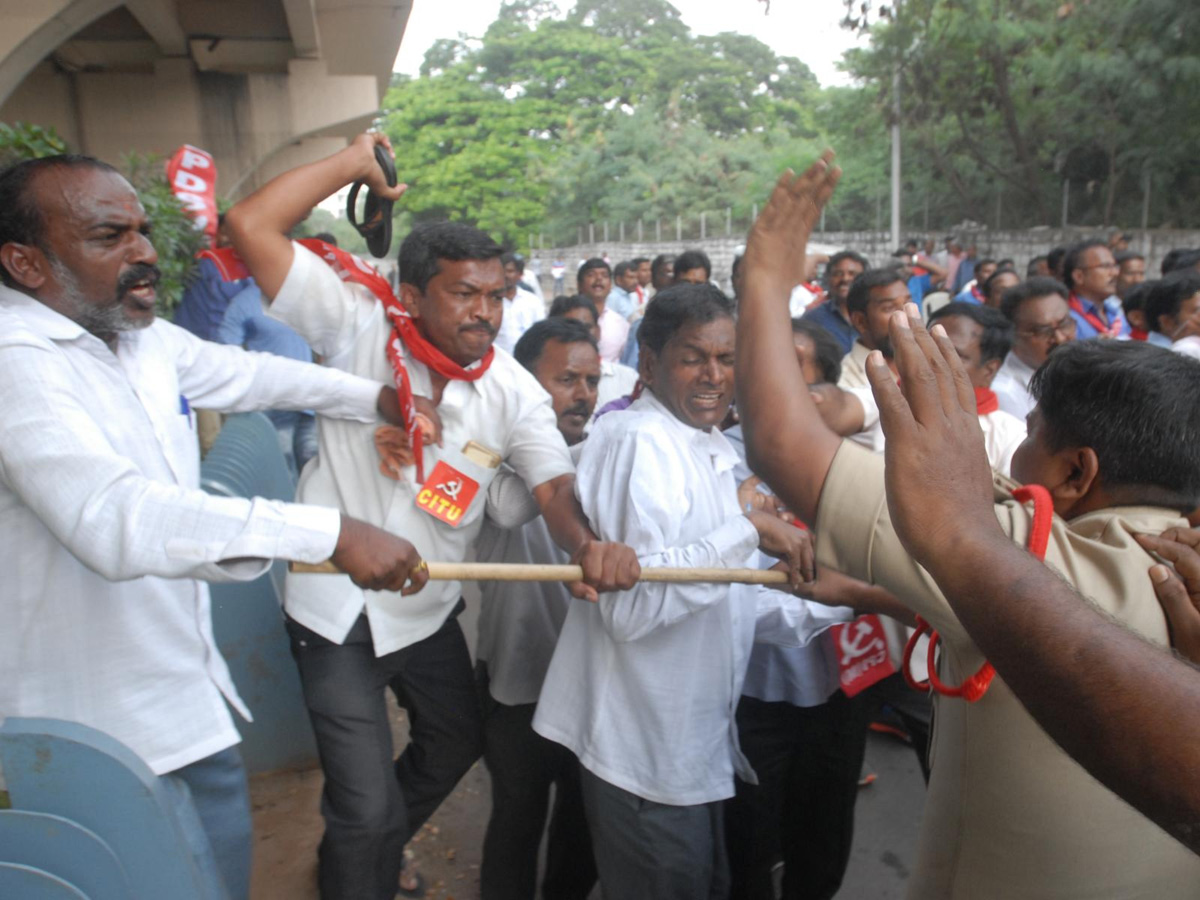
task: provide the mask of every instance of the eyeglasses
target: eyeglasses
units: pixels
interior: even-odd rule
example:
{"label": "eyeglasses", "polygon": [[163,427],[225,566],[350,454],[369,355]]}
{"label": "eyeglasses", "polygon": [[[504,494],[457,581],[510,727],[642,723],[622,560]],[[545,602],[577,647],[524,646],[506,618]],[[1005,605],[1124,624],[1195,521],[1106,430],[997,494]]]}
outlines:
{"label": "eyeglasses", "polygon": [[1070,315],[1057,323],[1049,325],[1037,326],[1018,330],[1019,334],[1033,339],[1046,340],[1052,339],[1056,334],[1068,339],[1072,338],[1076,335],[1077,325],[1076,320]]}

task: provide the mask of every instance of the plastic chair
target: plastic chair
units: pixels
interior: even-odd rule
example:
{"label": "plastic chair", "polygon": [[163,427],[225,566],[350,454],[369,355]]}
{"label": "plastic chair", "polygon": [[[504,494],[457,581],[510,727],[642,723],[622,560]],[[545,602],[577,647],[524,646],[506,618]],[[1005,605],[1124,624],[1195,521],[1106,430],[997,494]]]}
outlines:
{"label": "plastic chair", "polygon": [[93,832],[73,821],[59,816],[25,810],[0,810],[0,862],[26,865],[58,876],[85,893],[92,900],[125,900],[131,895],[131,887],[123,867],[110,847]]}
{"label": "plastic chair", "polygon": [[[311,766],[317,762],[316,748],[281,613],[286,563],[277,562],[268,574],[250,582],[211,583],[214,636],[238,691],[254,714],[254,722],[236,721],[243,740],[240,752],[250,773]],[[202,464],[201,487],[211,494],[230,497],[256,497],[292,501],[294,490],[272,422],[260,412],[230,416]]]}
{"label": "plastic chair", "polygon": [[[51,719],[9,717],[0,727],[0,759],[13,808],[63,817],[92,832],[110,848],[120,862],[130,883],[129,896],[138,900],[226,900],[227,894],[216,872],[201,871],[193,859],[182,824],[158,777],[130,750],[110,736],[82,724]],[[53,850],[53,859],[61,859],[67,848]],[[25,897],[22,893],[7,894],[0,890],[0,897]],[[190,826],[200,827],[194,810]]]}

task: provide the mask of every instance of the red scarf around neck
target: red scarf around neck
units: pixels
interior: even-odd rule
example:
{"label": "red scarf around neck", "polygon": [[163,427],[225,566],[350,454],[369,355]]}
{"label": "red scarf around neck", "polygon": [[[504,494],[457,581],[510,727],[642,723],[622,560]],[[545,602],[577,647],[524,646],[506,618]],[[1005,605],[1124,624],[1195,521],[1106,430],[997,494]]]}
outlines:
{"label": "red scarf around neck", "polygon": [[[1081,301],[1075,293],[1071,292],[1068,299],[1070,309],[1084,318],[1098,333],[1099,337],[1110,338],[1116,338],[1120,336],[1123,322],[1119,315],[1113,315],[1111,323],[1107,324],[1094,312],[1084,308]],[[1104,303],[1094,305],[1100,309],[1104,309]]]}
{"label": "red scarf around neck", "polygon": [[999,410],[998,396],[990,388],[980,387],[974,387],[978,415],[983,416]]}
{"label": "red scarf around neck", "polygon": [[[392,367],[403,425],[410,441],[416,466],[418,483],[424,483],[423,456],[423,440],[415,412],[413,391],[403,358],[402,350],[406,347],[413,357],[434,372],[450,380],[476,381],[486,373],[494,358],[494,348],[490,347],[477,366],[470,369],[464,368],[446,356],[419,331],[412,317],[395,295],[386,279],[366,262],[347,252],[317,239],[303,239],[297,242],[315,254],[343,280],[364,286],[379,299],[394,330],[387,346],[387,355]],[[217,267],[225,281],[238,280],[252,275],[233,248],[203,250],[198,256],[210,259]]]}

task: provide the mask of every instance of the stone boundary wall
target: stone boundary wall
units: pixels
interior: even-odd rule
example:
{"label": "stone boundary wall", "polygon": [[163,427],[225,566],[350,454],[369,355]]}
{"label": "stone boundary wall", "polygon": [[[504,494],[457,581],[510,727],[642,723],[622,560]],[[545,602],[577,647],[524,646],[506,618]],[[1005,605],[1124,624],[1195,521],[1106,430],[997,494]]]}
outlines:
{"label": "stone boundary wall", "polygon": [[[727,290],[735,250],[744,245],[745,236],[711,237],[705,240],[600,242],[567,247],[534,250],[530,258],[538,265],[543,288],[549,298],[552,294],[551,264],[557,258],[566,264],[565,292],[574,294],[574,272],[584,259],[607,254],[614,267],[618,262],[641,256],[652,258],[661,253],[677,255],[687,249],[703,249],[713,262],[713,278]],[[1059,245],[1067,245],[1086,238],[1107,236],[1113,229],[1059,228],[1035,228],[1022,231],[958,231],[965,244],[975,243],[979,257],[1012,258],[1022,276],[1029,260]],[[1174,248],[1200,248],[1200,231],[1124,229],[1132,238],[1130,247],[1146,256],[1148,276],[1157,276],[1163,256]],[[813,235],[811,249],[829,252],[850,248],[864,254],[874,264],[882,263],[893,250],[888,232],[861,231],[817,233]],[[907,236],[923,242],[926,237],[934,237],[940,251],[945,232],[932,233],[908,232]]]}

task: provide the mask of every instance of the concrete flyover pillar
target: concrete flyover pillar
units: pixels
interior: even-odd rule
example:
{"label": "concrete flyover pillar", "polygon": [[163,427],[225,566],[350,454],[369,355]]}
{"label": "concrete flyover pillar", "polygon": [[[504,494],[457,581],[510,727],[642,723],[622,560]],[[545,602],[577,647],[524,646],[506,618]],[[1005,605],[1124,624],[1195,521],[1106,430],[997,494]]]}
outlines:
{"label": "concrete flyover pillar", "polygon": [[235,4],[206,0],[128,0],[123,4],[114,0],[0,0],[0,121],[23,121],[55,128],[74,149],[117,163],[125,152],[168,154],[185,142],[211,151],[219,169],[218,193],[237,198],[280,171],[337,149],[375,118],[409,14],[412,0],[264,0]]}

